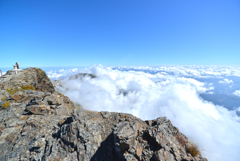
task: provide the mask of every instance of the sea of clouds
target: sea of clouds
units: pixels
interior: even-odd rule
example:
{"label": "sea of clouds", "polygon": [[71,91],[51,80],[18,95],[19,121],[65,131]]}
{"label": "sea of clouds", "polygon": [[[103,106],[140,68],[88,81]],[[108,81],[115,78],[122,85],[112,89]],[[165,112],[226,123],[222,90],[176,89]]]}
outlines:
{"label": "sea of clouds", "polygon": [[[63,86],[57,89],[65,94],[75,103],[79,104],[85,109],[97,111],[105,111],[129,113],[144,120],[150,120],[165,116],[184,134],[193,142],[198,145],[203,155],[211,161],[224,161],[229,160],[234,161],[238,161],[240,157],[240,106],[237,106],[240,99],[240,67],[235,66],[170,66],[148,67],[107,67],[100,65],[96,65],[88,68],[81,68],[54,70],[48,70],[47,73],[51,80],[61,80]],[[206,99],[210,96],[218,97],[218,93],[234,100],[231,109],[219,105]],[[97,77],[93,79],[89,76],[76,79],[69,79],[69,77],[78,73],[91,73]],[[205,94],[205,98],[200,96]]]}

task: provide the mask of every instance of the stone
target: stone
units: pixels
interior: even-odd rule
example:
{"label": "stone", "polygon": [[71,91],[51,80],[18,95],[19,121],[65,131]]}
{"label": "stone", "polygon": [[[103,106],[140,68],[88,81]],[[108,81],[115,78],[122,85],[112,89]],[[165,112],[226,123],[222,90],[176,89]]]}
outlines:
{"label": "stone", "polygon": [[28,68],[26,69],[18,70],[17,74],[15,74],[15,71],[11,70],[7,71],[5,75],[3,75],[3,82],[0,82],[0,85],[1,89],[9,92],[12,93],[19,91],[19,89],[15,89],[16,87],[20,87],[20,89],[24,86],[32,86],[38,91],[49,92],[53,93],[55,90],[50,80],[47,76],[45,72],[39,68]]}
{"label": "stone", "polygon": [[[194,157],[186,150],[186,146],[193,145],[177,128],[172,125],[170,120],[165,117],[160,117],[154,120],[143,121],[140,119],[129,114],[110,112],[105,111],[101,112],[90,111],[79,108],[67,97],[55,90],[50,80],[42,70],[37,68],[22,69],[18,74],[9,72],[5,75],[4,82],[1,86],[0,97],[3,98],[0,103],[0,160],[4,160],[60,161],[110,161],[114,160],[118,161],[122,160],[133,161],[141,160],[172,161],[207,161],[207,159],[202,157],[201,154]],[[32,90],[22,90],[24,86],[30,86]],[[5,103],[8,102],[8,106],[4,108]]]}

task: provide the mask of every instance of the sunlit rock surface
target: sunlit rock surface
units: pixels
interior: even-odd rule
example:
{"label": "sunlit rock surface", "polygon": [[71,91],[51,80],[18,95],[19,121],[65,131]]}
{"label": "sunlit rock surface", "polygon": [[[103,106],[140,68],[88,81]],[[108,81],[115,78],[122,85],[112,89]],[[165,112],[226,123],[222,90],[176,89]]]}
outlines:
{"label": "sunlit rock surface", "polygon": [[44,160],[53,161],[96,160],[108,161],[117,160],[145,160],[168,161],[207,161],[200,154],[194,157],[186,149],[193,144],[175,127],[171,123],[166,117],[161,117],[157,119],[149,121],[143,121],[129,114],[108,112],[97,112],[80,109],[69,100],[69,98],[58,92],[56,92],[50,80],[42,70],[37,68],[29,68],[20,71],[17,73],[9,71],[4,76],[4,81],[0,83],[0,160]]}

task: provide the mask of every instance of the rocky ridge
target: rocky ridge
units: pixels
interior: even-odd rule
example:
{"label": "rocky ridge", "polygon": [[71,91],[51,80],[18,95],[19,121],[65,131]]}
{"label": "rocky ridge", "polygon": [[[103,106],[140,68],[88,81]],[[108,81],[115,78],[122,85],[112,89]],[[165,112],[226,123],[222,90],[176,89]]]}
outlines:
{"label": "rocky ridge", "polygon": [[154,120],[144,121],[129,114],[109,112],[97,112],[85,110],[78,107],[71,102],[69,98],[56,91],[44,71],[38,68],[27,68],[16,73],[12,71],[8,71],[3,77],[4,82],[0,82],[0,160],[6,160],[15,161],[19,160],[48,161],[96,161],[126,160],[129,161],[135,160],[168,161],[208,161],[199,154],[195,156],[189,151],[188,147],[194,146],[176,127],[174,127],[166,117],[161,117]]}

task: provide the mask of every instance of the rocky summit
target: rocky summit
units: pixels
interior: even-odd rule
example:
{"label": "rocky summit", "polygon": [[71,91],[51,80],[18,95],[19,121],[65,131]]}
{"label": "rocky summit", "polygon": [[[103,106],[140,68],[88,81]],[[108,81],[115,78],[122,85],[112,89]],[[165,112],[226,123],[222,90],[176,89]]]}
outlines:
{"label": "rocky summit", "polygon": [[38,68],[29,68],[17,71],[8,71],[0,80],[0,161],[17,161],[22,160],[45,161],[114,161],[123,160],[132,161],[136,160],[153,161],[207,161],[207,159],[202,157],[201,154],[194,144],[175,127],[171,123],[166,117],[160,117],[154,120],[143,121],[129,114],[109,112],[97,112],[85,110],[76,105],[67,97],[55,90],[51,82],[44,71]]}

